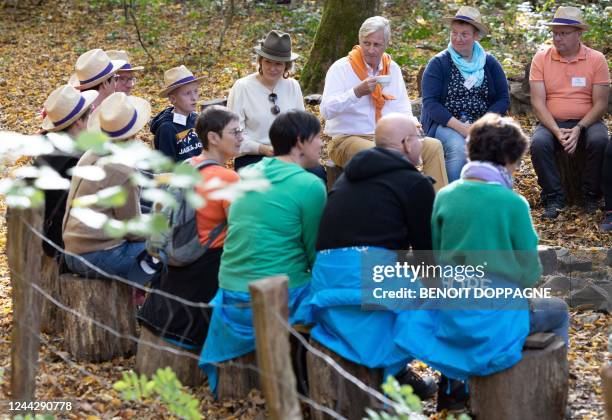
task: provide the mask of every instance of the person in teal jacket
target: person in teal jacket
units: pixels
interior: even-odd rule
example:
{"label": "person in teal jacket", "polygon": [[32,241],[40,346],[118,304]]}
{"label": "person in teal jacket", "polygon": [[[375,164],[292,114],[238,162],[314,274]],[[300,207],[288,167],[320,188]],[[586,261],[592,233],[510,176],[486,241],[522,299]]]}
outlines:
{"label": "person in teal jacket", "polygon": [[294,110],[280,114],[271,125],[269,135],[274,151],[274,157],[266,157],[249,168],[261,171],[271,184],[268,190],[248,193],[230,206],[228,217],[228,231],[224,246],[219,274],[219,291],[211,303],[214,307],[209,331],[198,363],[208,376],[211,389],[216,392],[216,370],[214,364],[244,355],[255,350],[254,333],[251,308],[246,306],[250,301],[248,283],[271,276],[285,274],[289,279],[289,320],[291,324],[301,322],[295,315],[310,288],[311,270],[314,263],[316,242],[320,219],[326,200],[325,187],[321,179],[305,170],[319,164],[322,142],[320,136],[320,123],[315,116],[307,112]]}
{"label": "person in teal jacket", "polygon": [[[527,147],[527,139],[513,119],[489,113],[473,124],[468,145],[469,163],[462,169],[461,179],[442,189],[436,196],[431,220],[433,249],[438,252],[438,264],[484,265],[486,282],[475,287],[507,288],[518,291],[534,287],[542,272],[537,251],[538,238],[533,226],[527,201],[512,190],[512,173],[516,170]],[[411,311],[404,333],[396,335],[398,344],[451,380],[445,379],[439,388],[438,408],[458,408],[467,397],[466,386],[455,380],[465,381],[471,376],[486,376],[513,366],[521,359],[523,343],[529,334],[537,332],[552,332],[562,337],[567,345],[569,321],[567,305],[559,298],[529,299],[517,298],[452,301],[447,301],[443,307],[432,298],[424,303],[423,310]]]}

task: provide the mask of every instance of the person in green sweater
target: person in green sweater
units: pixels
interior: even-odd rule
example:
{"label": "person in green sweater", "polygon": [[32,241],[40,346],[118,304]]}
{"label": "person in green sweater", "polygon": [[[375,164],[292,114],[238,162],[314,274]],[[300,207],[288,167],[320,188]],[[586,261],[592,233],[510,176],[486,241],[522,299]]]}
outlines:
{"label": "person in green sweater", "polygon": [[[534,287],[542,272],[537,251],[538,238],[531,219],[529,206],[525,198],[514,192],[512,175],[526,150],[528,142],[519,125],[509,118],[489,113],[474,123],[469,132],[468,153],[470,161],[462,170],[460,179],[443,188],[436,196],[431,220],[433,249],[439,252],[437,263],[441,265],[483,265],[486,283],[482,282],[475,287],[519,291]],[[529,334],[537,332],[553,332],[568,342],[569,317],[566,303],[558,298],[521,299],[466,299],[456,308],[457,302],[447,301],[443,308],[431,299],[428,303],[433,310],[414,311],[404,333],[397,336],[400,344],[418,358],[443,374],[438,397],[438,408],[459,409],[468,397],[463,382],[471,376],[485,376],[509,368],[520,360],[523,344]],[[456,276],[452,281],[462,280]]]}
{"label": "person in green sweater", "polygon": [[251,308],[246,306],[250,301],[248,283],[271,276],[285,274],[289,279],[289,323],[300,323],[295,314],[309,291],[311,271],[315,258],[315,248],[320,219],[326,200],[326,189],[321,179],[305,170],[319,164],[322,142],[320,136],[320,123],[315,116],[304,111],[292,110],[279,115],[271,125],[269,135],[274,151],[274,157],[266,157],[249,168],[260,171],[270,181],[270,186],[266,191],[249,192],[231,204],[228,216],[228,231],[224,246],[219,273],[219,291],[211,302],[214,308],[208,334],[200,358],[199,366],[206,372],[212,391],[216,391],[216,369],[214,364],[238,357],[253,351],[255,347]]}

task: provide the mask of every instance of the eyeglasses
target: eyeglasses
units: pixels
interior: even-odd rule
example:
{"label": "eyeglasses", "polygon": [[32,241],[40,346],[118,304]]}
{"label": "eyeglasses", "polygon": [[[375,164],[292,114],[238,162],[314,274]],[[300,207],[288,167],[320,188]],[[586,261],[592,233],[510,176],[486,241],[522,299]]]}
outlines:
{"label": "eyeglasses", "polygon": [[236,137],[238,137],[244,134],[244,129],[238,128],[237,129],[231,130],[230,133]]}
{"label": "eyeglasses", "polygon": [[136,83],[136,79],[135,77],[131,77],[121,76],[116,75],[114,76],[117,81],[122,83],[125,84],[132,83]]}
{"label": "eyeglasses", "polygon": [[575,30],[571,31],[563,31],[553,32],[552,35],[554,37],[565,38],[572,34],[576,32],[578,32],[578,30]]}
{"label": "eyeglasses", "polygon": [[268,95],[268,99],[273,105],[270,110],[273,115],[277,115],[281,112],[280,108],[277,104],[278,97],[276,93],[271,93]]}

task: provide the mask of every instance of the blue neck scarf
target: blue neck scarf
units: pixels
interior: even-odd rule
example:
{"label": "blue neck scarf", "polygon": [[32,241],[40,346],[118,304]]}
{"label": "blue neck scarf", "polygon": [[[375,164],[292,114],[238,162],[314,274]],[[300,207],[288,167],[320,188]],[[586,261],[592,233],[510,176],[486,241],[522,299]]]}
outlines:
{"label": "blue neck scarf", "polygon": [[455,51],[450,42],[448,45],[448,50],[451,56],[452,61],[455,64],[466,81],[471,77],[476,77],[476,82],[472,85],[478,87],[482,84],[484,77],[484,67],[486,60],[485,52],[481,45],[475,40],[473,47],[471,61],[466,61],[459,53]]}
{"label": "blue neck scarf", "polygon": [[473,178],[482,180],[488,183],[494,183],[499,184],[511,190],[513,186],[513,179],[511,175],[505,167],[500,165],[494,164],[490,162],[480,161],[470,161],[463,167],[460,175],[461,179]]}

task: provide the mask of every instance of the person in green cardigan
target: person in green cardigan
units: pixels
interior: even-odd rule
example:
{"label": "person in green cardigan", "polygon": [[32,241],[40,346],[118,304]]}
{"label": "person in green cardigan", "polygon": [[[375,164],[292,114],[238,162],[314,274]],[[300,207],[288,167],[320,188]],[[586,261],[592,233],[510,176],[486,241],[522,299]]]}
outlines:
{"label": "person in green cardigan", "polygon": [[301,321],[294,316],[309,291],[311,272],[315,257],[315,248],[320,219],[326,200],[326,189],[321,179],[304,169],[318,165],[322,146],[319,120],[313,115],[304,111],[292,110],[279,115],[271,125],[269,135],[274,151],[274,157],[266,157],[246,170],[259,170],[270,182],[270,186],[266,191],[249,192],[231,204],[228,216],[228,231],[224,246],[219,274],[219,291],[211,303],[214,307],[208,335],[201,354],[199,365],[207,373],[211,390],[216,391],[216,370],[214,364],[238,357],[255,350],[254,333],[248,288],[250,282],[272,276],[285,274],[289,279],[289,322],[293,324]]}
{"label": "person in green cardigan", "polygon": [[[488,113],[473,124],[469,132],[468,149],[469,163],[463,167],[460,179],[443,188],[436,196],[431,220],[433,249],[438,253],[438,264],[480,265],[484,263],[487,283],[475,286],[483,290],[488,288],[518,290],[535,287],[542,271],[537,252],[538,237],[532,223],[529,206],[525,198],[513,191],[513,174],[527,148],[528,140],[518,125],[510,118]],[[443,373],[438,396],[438,410],[460,408],[467,398],[466,387],[462,382],[473,376],[486,376],[510,367],[520,360],[523,344],[528,335],[537,332],[553,332],[568,342],[569,317],[566,303],[558,298],[544,298],[528,299],[527,298],[465,300],[462,307],[439,307],[435,310],[413,311],[404,334],[398,335],[399,345],[410,350],[414,356]]]}

